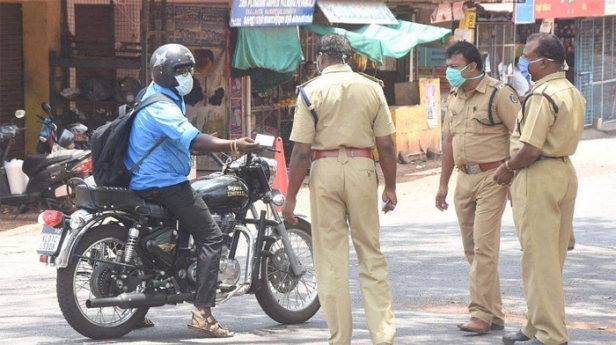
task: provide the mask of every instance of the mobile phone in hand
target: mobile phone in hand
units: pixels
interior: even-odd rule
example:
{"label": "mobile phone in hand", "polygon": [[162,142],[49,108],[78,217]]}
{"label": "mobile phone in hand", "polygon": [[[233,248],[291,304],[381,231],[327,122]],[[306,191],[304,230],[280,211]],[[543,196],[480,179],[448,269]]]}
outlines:
{"label": "mobile phone in hand", "polygon": [[381,202],[381,210],[384,211],[385,211],[389,209],[389,205],[391,202],[391,200],[389,199],[386,200]]}

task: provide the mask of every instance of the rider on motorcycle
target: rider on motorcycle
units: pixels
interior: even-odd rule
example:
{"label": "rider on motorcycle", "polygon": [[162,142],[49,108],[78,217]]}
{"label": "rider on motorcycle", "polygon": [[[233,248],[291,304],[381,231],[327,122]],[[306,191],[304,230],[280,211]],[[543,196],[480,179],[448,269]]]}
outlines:
{"label": "rider on motorcycle", "polygon": [[128,151],[124,161],[127,168],[131,169],[143,156],[163,138],[168,138],[146,158],[135,171],[129,187],[146,200],[163,205],[168,208],[179,221],[180,229],[185,229],[192,235],[198,251],[198,283],[192,320],[188,327],[215,337],[231,337],[234,333],[223,327],[212,315],[211,309],[215,304],[219,265],[222,245],[222,234],[203,200],[194,192],[187,178],[191,167],[191,151],[200,153],[225,151],[238,152],[250,152],[258,149],[258,144],[249,138],[226,140],[202,133],[192,125],[185,116],[185,105],[183,97],[192,90],[195,60],[190,50],[180,44],[167,44],[156,49],[151,58],[150,65],[152,81],[142,99],[146,98],[156,93],[162,93],[176,103],[160,102],[147,106],[137,114],[131,132]]}

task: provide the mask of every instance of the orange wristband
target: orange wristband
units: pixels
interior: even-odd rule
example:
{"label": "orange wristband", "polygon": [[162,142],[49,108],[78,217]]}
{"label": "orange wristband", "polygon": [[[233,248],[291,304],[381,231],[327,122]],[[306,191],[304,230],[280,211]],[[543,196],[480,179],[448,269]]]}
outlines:
{"label": "orange wristband", "polygon": [[230,151],[231,153],[235,153],[234,148],[233,141],[231,141],[229,142],[230,146]]}

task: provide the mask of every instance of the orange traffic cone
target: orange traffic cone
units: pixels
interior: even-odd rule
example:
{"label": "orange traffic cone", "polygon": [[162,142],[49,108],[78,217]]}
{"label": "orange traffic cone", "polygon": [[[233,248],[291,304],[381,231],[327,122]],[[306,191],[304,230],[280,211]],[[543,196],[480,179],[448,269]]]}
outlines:
{"label": "orange traffic cone", "polygon": [[277,189],[286,197],[288,189],[288,177],[283,141],[280,137],[277,137],[276,142],[276,148],[275,159],[277,162],[277,173],[272,188]]}

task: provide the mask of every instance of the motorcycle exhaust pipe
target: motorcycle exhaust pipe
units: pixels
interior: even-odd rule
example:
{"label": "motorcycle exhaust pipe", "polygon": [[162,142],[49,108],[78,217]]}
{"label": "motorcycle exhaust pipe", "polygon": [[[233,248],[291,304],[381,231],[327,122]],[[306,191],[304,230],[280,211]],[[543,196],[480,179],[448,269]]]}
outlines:
{"label": "motorcycle exhaust pipe", "polygon": [[86,302],[86,308],[118,307],[123,309],[162,306],[166,304],[177,303],[194,300],[195,294],[193,293],[171,294],[159,293],[123,293],[115,297],[99,298],[88,299]]}

